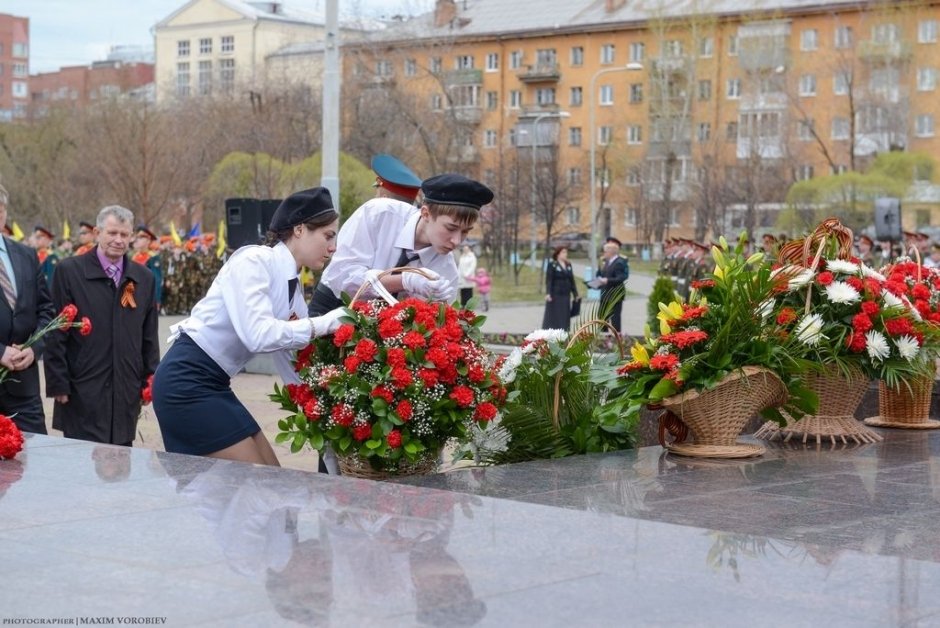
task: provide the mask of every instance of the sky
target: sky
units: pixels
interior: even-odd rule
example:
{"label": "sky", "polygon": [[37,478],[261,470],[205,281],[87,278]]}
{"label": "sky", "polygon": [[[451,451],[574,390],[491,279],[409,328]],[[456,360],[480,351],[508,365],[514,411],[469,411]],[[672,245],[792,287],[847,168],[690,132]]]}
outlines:
{"label": "sky", "polygon": [[[153,39],[149,28],[185,4],[188,0],[0,0],[0,12],[30,18],[30,73],[53,71],[67,65],[86,65],[105,58],[112,45],[126,44],[153,47]],[[339,0],[340,14],[359,15],[373,17],[420,13],[433,7],[433,0]],[[286,4],[298,8],[320,11],[325,9],[325,0],[281,0]]]}

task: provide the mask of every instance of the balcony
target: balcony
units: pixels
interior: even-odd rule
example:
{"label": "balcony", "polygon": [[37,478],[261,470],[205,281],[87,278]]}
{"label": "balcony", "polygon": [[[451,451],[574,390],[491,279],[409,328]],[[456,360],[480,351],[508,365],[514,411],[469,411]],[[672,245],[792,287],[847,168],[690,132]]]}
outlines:
{"label": "balcony", "polygon": [[453,111],[454,119],[458,122],[468,124],[477,124],[481,121],[483,113],[482,107],[478,106],[454,106],[452,110]]}
{"label": "balcony", "polygon": [[784,142],[782,137],[778,136],[772,136],[753,138],[743,137],[739,136],[737,140],[736,155],[738,159],[748,159],[754,156],[758,156],[762,159],[778,159],[784,156]]}
{"label": "balcony", "polygon": [[480,154],[476,147],[463,145],[455,148],[454,152],[448,156],[448,160],[450,163],[463,164],[478,163],[480,159]]}
{"label": "balcony", "polygon": [[550,103],[552,104],[530,105],[524,105],[519,114],[519,119],[528,118],[533,118],[545,114],[557,114],[560,110],[560,105],[556,103]]}
{"label": "balcony", "polygon": [[738,55],[739,65],[743,70],[751,72],[774,71],[780,69],[786,70],[791,64],[790,53],[788,49],[782,46],[776,46],[770,47],[761,45],[756,41],[753,46],[749,46],[742,43],[742,48]]}
{"label": "balcony", "polygon": [[858,51],[858,55],[861,60],[870,63],[889,63],[906,61],[910,59],[912,55],[912,46],[906,42],[897,41],[879,42],[871,40],[859,42]]}
{"label": "balcony", "polygon": [[483,81],[483,74],[482,70],[476,69],[461,69],[449,71],[444,74],[443,79],[445,86],[468,85],[482,85]]}
{"label": "balcony", "polygon": [[559,81],[561,76],[559,64],[556,62],[544,62],[534,65],[530,65],[521,70],[517,73],[517,77],[524,83],[534,83],[555,82]]}
{"label": "balcony", "polygon": [[692,66],[692,61],[690,57],[686,55],[679,55],[677,56],[667,56],[656,58],[651,60],[651,72],[654,74],[665,74],[686,73],[690,71]]}
{"label": "balcony", "polygon": [[771,92],[767,93],[762,93],[750,94],[746,93],[740,98],[739,111],[754,111],[783,110],[787,108],[788,102],[787,94],[783,92]]}

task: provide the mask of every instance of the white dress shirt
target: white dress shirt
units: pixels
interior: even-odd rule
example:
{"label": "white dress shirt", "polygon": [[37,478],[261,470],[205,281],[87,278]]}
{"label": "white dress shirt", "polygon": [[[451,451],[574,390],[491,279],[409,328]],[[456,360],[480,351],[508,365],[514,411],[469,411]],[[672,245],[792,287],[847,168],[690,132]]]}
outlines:
{"label": "white dress shirt", "polygon": [[189,317],[171,328],[171,339],[175,339],[181,332],[185,333],[230,376],[237,374],[256,353],[274,353],[274,362],[283,380],[290,381],[296,378],[290,363],[291,351],[307,346],[313,331],[299,286],[289,306],[288,281],[298,277],[296,262],[285,244],[281,242],[274,246],[248,246],[238,249],[226,262],[214,280],[206,296],[196,304]]}
{"label": "white dress shirt", "polygon": [[[329,288],[337,298],[344,292],[352,296],[365,282],[365,273],[371,269],[385,270],[395,267],[403,249],[417,253],[420,259],[412,262],[410,266],[427,268],[436,272],[456,289],[458,278],[457,266],[452,253],[441,255],[430,246],[415,251],[415,232],[421,212],[412,205],[389,198],[376,198],[368,201],[359,207],[343,224],[337,236],[337,249],[322,276],[321,283]],[[375,293],[368,289],[363,292],[365,297],[375,297]]]}

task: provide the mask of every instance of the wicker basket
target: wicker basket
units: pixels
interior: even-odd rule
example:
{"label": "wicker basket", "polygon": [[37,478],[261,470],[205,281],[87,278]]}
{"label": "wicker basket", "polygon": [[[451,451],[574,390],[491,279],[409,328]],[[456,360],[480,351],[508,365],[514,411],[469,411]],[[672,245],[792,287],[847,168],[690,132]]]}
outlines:
{"label": "wicker basket", "polygon": [[865,423],[870,426],[909,429],[935,429],[940,427],[940,421],[929,419],[936,369],[934,365],[929,374],[911,378],[897,390],[886,385],[883,381],[879,381],[879,416],[866,419]]}
{"label": "wicker basket", "polygon": [[794,422],[791,418],[785,427],[780,427],[777,423],[767,422],[755,433],[755,437],[771,440],[780,437],[786,442],[795,436],[805,442],[813,440],[820,445],[825,439],[833,444],[840,442],[871,443],[883,440],[881,436],[854,418],[854,414],[869,386],[869,381],[859,369],[854,369],[847,378],[836,366],[831,366],[822,373],[808,373],[803,376],[805,384],[817,394],[819,399],[819,405],[816,415],[806,415]]}
{"label": "wicker basket", "polygon": [[416,462],[412,463],[406,460],[402,460],[396,469],[377,470],[372,467],[368,460],[363,458],[356,452],[345,455],[337,454],[337,460],[341,475],[351,477],[374,480],[385,480],[398,477],[429,474],[436,470],[440,459],[440,450],[428,452]]}
{"label": "wicker basket", "polygon": [[692,435],[694,443],[685,443],[682,437],[671,443],[663,443],[667,450],[675,454],[698,457],[735,458],[756,456],[764,453],[764,448],[758,445],[738,443],[736,439],[750,418],[763,408],[780,404],[786,397],[786,389],[777,375],[767,369],[747,366],[729,375],[713,389],[700,391],[688,391],[662,400],[659,405],[676,416]]}

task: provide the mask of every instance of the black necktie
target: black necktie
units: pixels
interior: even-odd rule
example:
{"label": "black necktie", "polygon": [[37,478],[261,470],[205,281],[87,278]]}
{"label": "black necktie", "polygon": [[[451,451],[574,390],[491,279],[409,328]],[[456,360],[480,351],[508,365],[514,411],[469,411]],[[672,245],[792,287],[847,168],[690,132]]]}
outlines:
{"label": "black necktie", "polygon": [[293,278],[288,280],[288,302],[290,306],[292,302],[294,293],[298,284],[298,278]]}
{"label": "black necktie", "polygon": [[419,258],[419,254],[406,250],[408,249],[402,249],[401,253],[394,267],[402,267],[407,266],[413,261]]}

